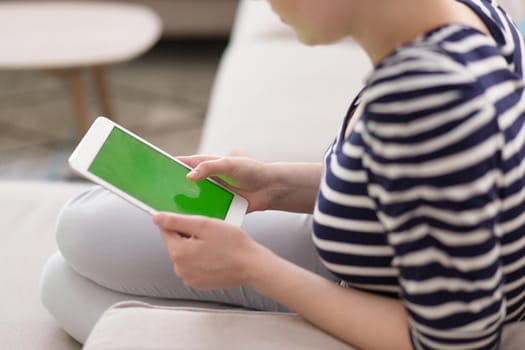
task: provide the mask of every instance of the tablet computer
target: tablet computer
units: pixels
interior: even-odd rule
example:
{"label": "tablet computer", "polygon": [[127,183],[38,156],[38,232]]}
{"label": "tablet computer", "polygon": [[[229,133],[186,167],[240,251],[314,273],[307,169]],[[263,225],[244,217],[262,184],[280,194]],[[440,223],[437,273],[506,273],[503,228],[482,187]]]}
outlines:
{"label": "tablet computer", "polygon": [[210,178],[195,182],[185,178],[191,168],[162,150],[105,117],[98,117],[73,152],[69,159],[70,166],[81,175],[92,181],[101,185],[142,209],[152,214],[163,211],[192,215],[199,215],[221,219],[236,225],[240,225],[246,213],[248,203],[246,199]]}

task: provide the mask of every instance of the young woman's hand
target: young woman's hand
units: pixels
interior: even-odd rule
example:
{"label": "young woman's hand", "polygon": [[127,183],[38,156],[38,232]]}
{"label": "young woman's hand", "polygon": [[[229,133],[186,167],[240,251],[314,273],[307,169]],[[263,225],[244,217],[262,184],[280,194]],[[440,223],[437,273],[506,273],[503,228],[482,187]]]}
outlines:
{"label": "young woman's hand", "polygon": [[[190,216],[167,213],[158,213],[152,219],[159,226],[176,273],[188,287],[205,290],[232,288],[245,285],[250,286],[258,292],[296,312],[316,326],[351,344],[355,344],[361,349],[411,349],[408,328],[408,318],[405,308],[399,300],[340,286],[314,273],[304,269],[280,257],[251,239],[239,228],[228,224],[220,220],[197,216]],[[389,340],[377,337],[378,331]]]}
{"label": "young woman's hand", "polygon": [[269,208],[273,192],[272,186],[276,185],[271,172],[267,169],[268,165],[250,158],[238,157],[221,157],[197,155],[195,156],[181,157],[177,158],[194,169],[188,175],[189,180],[198,181],[210,177],[241,195],[248,200],[249,204],[248,208],[248,212],[270,209]]}
{"label": "young woman's hand", "polygon": [[174,264],[174,272],[190,287],[200,289],[211,289],[230,288],[248,284],[252,265],[256,258],[257,252],[265,250],[250,238],[238,227],[228,224],[221,220],[198,216],[181,215],[170,213],[158,213],[153,218],[154,223],[159,226],[168,253]]}
{"label": "young woman's hand", "polygon": [[188,175],[189,179],[195,181],[201,180],[207,177],[211,177],[246,198],[249,203],[248,212],[266,210],[271,209],[310,213],[313,208],[321,176],[321,165],[316,163],[264,163],[247,157],[222,157],[198,155],[194,156],[182,157],[177,158],[194,169]]}

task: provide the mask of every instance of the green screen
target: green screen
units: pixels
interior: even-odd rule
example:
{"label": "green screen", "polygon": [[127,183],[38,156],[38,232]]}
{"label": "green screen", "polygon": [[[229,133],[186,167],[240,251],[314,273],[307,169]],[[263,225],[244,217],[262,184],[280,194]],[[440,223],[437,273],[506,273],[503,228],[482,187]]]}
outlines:
{"label": "green screen", "polygon": [[119,129],[114,127],[107,139],[89,168],[90,172],[100,177],[109,183],[156,210],[174,212],[185,214],[203,215],[216,218],[224,219],[233,198],[232,194],[208,180],[194,182],[187,179],[188,169],[166,156],[160,153]]}

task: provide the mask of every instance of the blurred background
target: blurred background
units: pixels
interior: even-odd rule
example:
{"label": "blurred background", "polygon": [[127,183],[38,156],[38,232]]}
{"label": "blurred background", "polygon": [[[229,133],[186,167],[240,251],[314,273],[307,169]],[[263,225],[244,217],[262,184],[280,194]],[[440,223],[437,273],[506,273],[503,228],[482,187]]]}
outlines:
{"label": "blurred background", "polygon": [[[220,58],[227,44],[237,4],[234,0],[167,0],[126,2],[138,6],[146,5],[148,9],[154,12],[161,26],[161,33],[151,48],[131,59],[105,65],[106,76],[113,117],[119,123],[172,154],[189,154],[196,151],[212,85]],[[79,130],[73,114],[70,85],[54,73],[44,69],[19,69],[3,64],[0,52],[0,179],[63,180],[81,180],[67,167],[67,158],[77,143]],[[89,117],[93,119],[100,113],[92,75],[83,71],[82,75]],[[42,18],[43,24],[29,24],[22,29],[31,35],[56,20],[51,13],[48,18]],[[0,13],[5,5],[29,5],[25,1],[7,2],[0,1]],[[74,2],[62,1],[65,6],[70,6]],[[117,15],[114,22],[118,24],[120,19]],[[4,21],[0,27],[10,25]]]}
{"label": "blurred background", "polygon": [[[71,84],[55,74],[57,70],[17,68],[17,60],[29,60],[38,63],[38,54],[62,53],[75,51],[67,45],[79,48],[79,40],[85,40],[88,45],[101,45],[101,53],[110,52],[122,43],[139,41],[149,23],[126,19],[125,12],[113,5],[136,6],[142,14],[153,13],[161,32],[148,38],[152,42],[140,54],[104,64],[112,111],[110,117],[154,144],[175,155],[190,154],[196,151],[213,83],[220,59],[227,45],[239,2],[235,0],[171,0],[53,1],[54,8],[46,12],[38,5],[45,5],[46,1],[0,1],[0,80],[0,179],[61,180],[82,180],[68,168],[67,159],[77,142],[82,131],[75,118],[75,109],[71,100]],[[91,66],[81,66],[88,116],[91,121],[101,113],[92,74],[88,71]],[[500,0],[514,15],[525,31],[525,0]],[[88,5],[109,17],[105,21],[100,14],[91,19],[84,8],[79,18],[73,19],[63,14],[61,10],[74,11],[78,4]],[[61,50],[50,50],[54,41]],[[30,57],[20,57],[31,52]]]}

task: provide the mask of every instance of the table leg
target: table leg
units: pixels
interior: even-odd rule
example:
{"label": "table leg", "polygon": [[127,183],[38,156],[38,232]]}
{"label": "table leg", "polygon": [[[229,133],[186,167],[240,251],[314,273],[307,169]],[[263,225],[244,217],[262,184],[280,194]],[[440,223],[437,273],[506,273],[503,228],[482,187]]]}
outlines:
{"label": "table leg", "polygon": [[70,87],[71,100],[74,116],[76,120],[78,129],[78,134],[81,138],[88,129],[91,123],[89,115],[88,106],[86,100],[86,90],[81,68],[76,68],[63,72],[63,75],[66,79]]}
{"label": "table leg", "polygon": [[110,100],[110,95],[107,81],[104,67],[100,66],[96,66],[92,68],[93,77],[97,95],[102,114],[105,116],[114,120],[114,116],[113,111]]}

